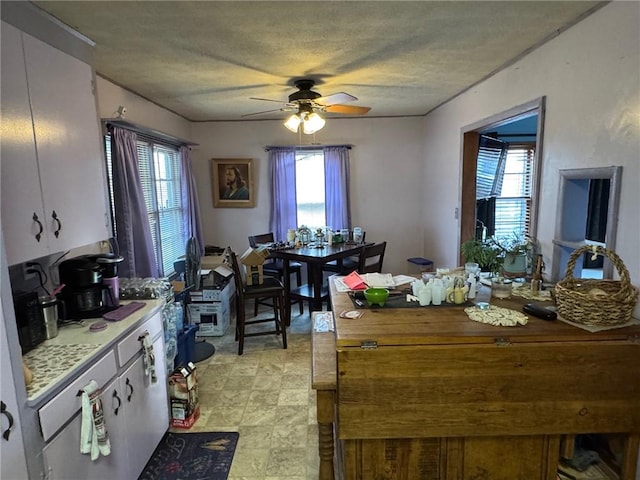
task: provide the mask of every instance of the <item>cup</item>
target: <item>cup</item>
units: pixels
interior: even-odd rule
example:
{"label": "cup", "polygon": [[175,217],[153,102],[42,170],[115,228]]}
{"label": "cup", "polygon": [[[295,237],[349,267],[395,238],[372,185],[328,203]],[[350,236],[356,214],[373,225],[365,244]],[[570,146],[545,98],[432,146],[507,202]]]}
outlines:
{"label": "cup", "polygon": [[39,304],[43,314],[43,318],[45,325],[45,329],[46,339],[52,339],[58,335],[58,301],[56,298],[48,296],[41,296],[39,299]]}
{"label": "cup", "polygon": [[354,227],[353,230],[353,241],[357,244],[362,243],[362,229],[359,227]]}
{"label": "cup", "polygon": [[465,272],[467,275],[472,274],[475,276],[480,271],[479,264],[474,262],[468,262],[466,263],[465,264]]}
{"label": "cup", "polygon": [[459,288],[453,288],[448,294],[447,302],[455,304],[460,304],[464,303],[465,300],[466,288],[461,288],[457,287]]}
{"label": "cup", "polygon": [[491,283],[491,296],[500,299],[505,299],[510,297],[512,292],[512,281],[503,277],[493,277]]}

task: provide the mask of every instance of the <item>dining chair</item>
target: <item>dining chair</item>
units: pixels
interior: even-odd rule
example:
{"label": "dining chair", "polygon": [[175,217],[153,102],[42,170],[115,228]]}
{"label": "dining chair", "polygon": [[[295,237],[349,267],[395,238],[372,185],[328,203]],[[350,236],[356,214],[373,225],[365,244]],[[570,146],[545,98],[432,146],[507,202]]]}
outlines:
{"label": "dining chair", "polygon": [[[263,273],[269,275],[276,277],[282,281],[284,280],[284,265],[282,260],[276,259],[268,259],[263,265]],[[275,243],[273,232],[263,234],[248,236],[249,244],[253,249],[261,244]],[[296,284],[299,288],[302,284],[301,274],[302,270],[302,264],[298,262],[290,262],[289,267],[290,274],[296,274]],[[271,306],[269,303],[261,299],[257,299],[254,303],[254,315],[257,315],[259,304]],[[303,304],[300,301],[299,309],[301,315],[303,312]]]}
{"label": "dining chair", "polygon": [[385,241],[380,243],[363,247],[359,260],[358,273],[381,273],[387,242]]}
{"label": "dining chair", "polygon": [[[285,289],[279,279],[271,276],[265,276],[262,284],[254,285],[246,285],[235,253],[228,247],[229,256],[236,284],[236,333],[235,337],[238,342],[238,355],[242,355],[244,348],[244,340],[248,337],[274,334],[282,336],[283,349],[287,349],[286,327],[285,310]],[[258,298],[269,298],[272,302],[274,317],[267,318],[253,319],[248,319],[244,301]],[[246,326],[268,322],[274,322],[275,328],[271,330],[258,330],[247,333]]]}
{"label": "dining chair", "polygon": [[[327,263],[322,267],[323,271],[334,273],[337,273],[341,275],[347,275],[352,272],[358,270],[360,259],[360,255],[345,258],[340,261],[336,260]],[[365,242],[366,235],[366,231],[362,231],[362,242]]]}

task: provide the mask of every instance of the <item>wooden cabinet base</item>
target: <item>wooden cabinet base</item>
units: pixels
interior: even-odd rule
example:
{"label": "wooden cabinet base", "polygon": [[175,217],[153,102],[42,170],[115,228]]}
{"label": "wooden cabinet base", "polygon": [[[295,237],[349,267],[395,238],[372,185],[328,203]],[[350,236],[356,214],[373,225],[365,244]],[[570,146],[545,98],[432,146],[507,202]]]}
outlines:
{"label": "wooden cabinet base", "polygon": [[560,436],[529,436],[527,437],[484,437],[437,439],[384,439],[346,440],[342,442],[344,450],[345,480],[375,479],[382,480],[413,480],[418,479],[441,480],[546,480],[555,478],[557,468]]}

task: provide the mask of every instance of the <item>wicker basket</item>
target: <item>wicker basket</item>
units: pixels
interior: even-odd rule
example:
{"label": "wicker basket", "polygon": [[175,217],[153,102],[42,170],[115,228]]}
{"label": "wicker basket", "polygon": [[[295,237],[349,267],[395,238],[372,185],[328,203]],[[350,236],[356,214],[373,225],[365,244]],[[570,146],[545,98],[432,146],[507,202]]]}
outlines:
{"label": "wicker basket", "polygon": [[[608,326],[624,324],[629,321],[638,296],[638,290],[631,284],[628,271],[620,258],[611,250],[597,246],[585,245],[572,252],[568,262],[564,279],[558,282],[555,287],[557,310],[560,316],[567,320],[585,325],[600,326]],[[604,256],[610,259],[616,268],[620,276],[620,280],[575,279],[573,275],[576,262],[584,253],[593,253]]]}

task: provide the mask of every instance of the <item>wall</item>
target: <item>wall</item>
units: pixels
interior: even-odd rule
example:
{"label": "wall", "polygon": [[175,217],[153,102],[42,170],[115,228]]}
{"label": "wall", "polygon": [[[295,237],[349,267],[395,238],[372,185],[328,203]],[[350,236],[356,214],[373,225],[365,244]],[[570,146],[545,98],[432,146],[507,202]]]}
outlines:
{"label": "wall", "polygon": [[117,111],[120,106],[126,107],[124,118],[128,121],[186,140],[190,140],[191,123],[182,117],[152,103],[140,96],[122,88],[97,75],[98,115],[102,118],[112,118],[117,116]]}
{"label": "wall", "polygon": [[[385,271],[407,272],[407,257],[422,255],[422,197],[421,174],[423,168],[421,142],[422,118],[360,119],[329,118],[324,128],[316,136],[316,141],[323,144],[353,144],[350,152],[352,221],[354,226],[361,226],[367,233],[367,240],[389,242],[385,259]],[[197,123],[192,125],[193,140],[201,145],[193,150],[194,168],[196,172],[205,241],[218,246],[231,245],[236,251],[244,251],[248,245],[247,236],[268,231],[270,204],[267,153],[263,148],[268,145],[290,145],[298,142],[298,136],[285,129],[281,121],[253,121],[249,122],[219,122]],[[214,208],[211,187],[211,158],[253,158],[257,191],[256,208]],[[313,138],[305,137],[302,142],[309,143]]]}
{"label": "wall", "polygon": [[424,141],[426,169],[424,175],[425,206],[423,224],[427,227],[424,240],[425,250],[431,250],[438,263],[455,264],[458,255],[457,243],[451,240],[459,237],[459,222],[453,217],[453,207],[459,204],[460,192],[451,186],[459,185],[461,168],[461,143],[464,127],[542,96],[546,96],[546,114],[542,166],[541,197],[538,233],[548,271],[551,272],[552,242],[555,231],[556,208],[559,185],[559,169],[622,165],[623,169],[616,251],[626,264],[634,284],[640,284],[640,190],[638,186],[640,175],[640,2],[613,2],[509,67],[432,112],[425,118]]}

